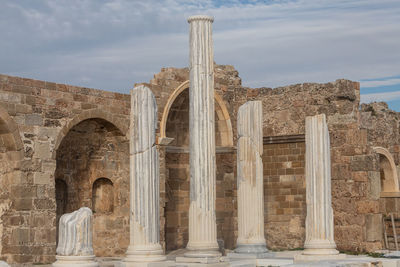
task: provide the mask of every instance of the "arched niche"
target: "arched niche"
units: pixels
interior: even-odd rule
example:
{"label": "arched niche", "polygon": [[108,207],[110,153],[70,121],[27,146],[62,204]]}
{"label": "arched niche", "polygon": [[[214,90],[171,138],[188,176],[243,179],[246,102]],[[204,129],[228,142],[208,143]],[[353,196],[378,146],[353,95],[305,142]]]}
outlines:
{"label": "arched niche", "polygon": [[[186,247],[188,240],[188,213],[190,201],[189,136],[189,82],[185,81],[170,96],[164,109],[160,125],[160,135],[161,139],[172,140],[166,147],[165,152],[165,167],[166,171],[165,180],[166,199],[165,212],[165,230],[166,250],[170,251]],[[215,130],[216,158],[216,204],[217,234],[218,238],[224,240],[226,248],[233,248],[234,239],[233,236],[234,223],[233,214],[233,209],[227,206],[233,202],[234,172],[233,168],[235,159],[233,148],[232,127],[228,111],[222,98],[215,92]]]}
{"label": "arched niche", "polygon": [[381,181],[381,196],[400,195],[399,183],[398,178],[397,169],[392,155],[386,148],[380,147],[374,147],[373,149],[379,156],[380,175]]}
{"label": "arched niche", "polygon": [[[68,130],[60,142],[55,153],[56,163],[55,179],[60,179],[66,183],[68,200],[64,212],[69,213],[83,207],[93,208],[93,195],[102,196],[108,194],[109,182],[98,178],[108,177],[113,181],[112,186],[119,195],[113,199],[119,200],[112,203],[113,212],[100,212],[98,217],[96,212],[93,218],[93,246],[95,254],[99,256],[121,256],[129,243],[129,235],[125,235],[129,228],[129,208],[129,143],[123,131],[111,121],[102,118],[94,117],[68,124]],[[61,190],[56,190],[56,199],[61,199]],[[58,206],[56,210],[62,210]]]}
{"label": "arched niche", "polygon": [[[174,138],[179,140],[173,140],[171,144],[174,146],[188,146],[188,128],[174,130],[172,124],[173,122],[177,122],[181,126],[189,124],[189,81],[185,81],[175,89],[168,99],[167,103],[164,108],[160,124],[160,138]],[[233,147],[233,134],[231,122],[228,110],[221,96],[216,92],[214,92],[215,105],[215,122],[216,144],[217,147]]]}
{"label": "arched niche", "polygon": [[93,212],[96,213],[112,213],[114,210],[114,191],[113,184],[111,180],[107,178],[97,178],[93,184],[92,189],[92,202]]}

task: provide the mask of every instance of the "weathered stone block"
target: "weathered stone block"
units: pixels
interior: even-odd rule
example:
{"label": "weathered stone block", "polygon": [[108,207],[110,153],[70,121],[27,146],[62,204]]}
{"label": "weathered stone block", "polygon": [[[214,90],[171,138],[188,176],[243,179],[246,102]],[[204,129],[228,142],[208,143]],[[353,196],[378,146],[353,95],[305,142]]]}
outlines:
{"label": "weathered stone block", "polygon": [[26,125],[35,126],[41,126],[43,123],[43,119],[41,115],[39,114],[27,114],[25,117],[25,123]]}
{"label": "weathered stone block", "polygon": [[34,149],[34,158],[47,159],[51,158],[52,154],[50,150],[50,143],[48,142],[35,142]]}
{"label": "weathered stone block", "polygon": [[368,185],[369,189],[368,192],[368,196],[370,199],[377,200],[380,198],[381,188],[381,177],[380,172],[373,171],[369,171],[368,174],[368,181],[369,181]]}
{"label": "weathered stone block", "polygon": [[361,214],[379,213],[379,202],[377,201],[358,201],[356,204],[357,208],[357,212]]}
{"label": "weathered stone block", "polygon": [[45,185],[46,184],[50,184],[51,175],[52,175],[51,173],[35,172],[34,175],[34,183],[37,184],[41,184]]}
{"label": "weathered stone block", "polygon": [[365,216],[366,230],[366,241],[381,241],[383,236],[382,228],[382,214],[366,214]]}
{"label": "weathered stone block", "polygon": [[18,229],[13,229],[12,234],[11,241],[12,239],[12,244],[17,245],[25,245],[30,242],[30,229],[26,228],[16,228]]}
{"label": "weathered stone block", "polygon": [[32,208],[32,199],[28,198],[18,198],[13,201],[13,205],[12,205],[14,209],[18,211],[22,211],[31,210]]}

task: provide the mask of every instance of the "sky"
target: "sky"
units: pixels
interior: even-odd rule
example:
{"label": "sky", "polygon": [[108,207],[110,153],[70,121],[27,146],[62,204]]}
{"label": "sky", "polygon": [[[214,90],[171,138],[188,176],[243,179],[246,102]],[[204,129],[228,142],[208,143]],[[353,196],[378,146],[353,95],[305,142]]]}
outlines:
{"label": "sky", "polygon": [[216,63],[234,65],[238,71],[244,86],[255,87],[276,87],[305,82],[330,82],[342,78],[361,82],[361,101],[366,103],[376,101],[386,101],[391,109],[400,111],[400,0],[196,0],[112,0],[0,0],[0,73],[17,76],[119,92],[128,94],[134,83],[147,82],[164,67],[186,67],[188,63],[188,38],[189,26],[186,19],[191,15],[204,14],[215,16],[213,26],[214,56]]}

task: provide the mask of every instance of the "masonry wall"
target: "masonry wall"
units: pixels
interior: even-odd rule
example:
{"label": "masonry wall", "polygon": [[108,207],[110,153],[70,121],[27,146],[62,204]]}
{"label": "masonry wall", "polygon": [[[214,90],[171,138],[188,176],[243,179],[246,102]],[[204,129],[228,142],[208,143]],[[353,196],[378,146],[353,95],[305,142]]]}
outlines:
{"label": "masonry wall", "polygon": [[304,135],[302,140],[279,140],[279,142],[272,140],[264,145],[263,163],[264,169],[264,194],[265,224],[264,222],[267,244],[272,249],[290,249],[303,247],[305,238],[306,197],[305,178],[305,150]]}
{"label": "masonry wall", "polygon": [[[15,77],[0,75],[0,123],[0,145],[1,169],[0,184],[1,258],[11,262],[51,263],[55,258],[57,215],[85,205],[96,208],[93,203],[99,203],[101,212],[95,212],[95,251],[98,256],[122,256],[128,244],[126,232],[129,224],[128,163],[129,156],[127,150],[130,104],[129,95]],[[265,230],[268,247],[274,249],[297,248],[303,246],[305,213],[304,142],[300,140],[294,142],[290,136],[303,136],[305,117],[323,113],[327,115],[331,144],[332,174],[332,195],[335,224],[335,239],[340,250],[369,251],[382,248],[381,233],[369,234],[371,227],[384,213],[398,209],[398,199],[382,199],[379,194],[380,172],[379,157],[373,150],[374,145],[385,147],[392,153],[397,165],[400,155],[398,113],[390,111],[383,105],[359,107],[359,83],[344,80],[323,84],[301,84],[273,89],[269,88],[254,89],[243,87],[237,71],[231,66],[215,65],[217,169],[217,198],[216,202],[218,239],[223,240],[225,248],[234,249],[237,236],[236,159],[236,117],[239,106],[249,100],[261,100],[263,104],[263,120],[264,148]],[[160,151],[161,242],[167,250],[185,247],[187,240],[187,215],[189,200],[188,158],[187,95],[189,69],[164,68],[147,84],[155,95],[158,107],[158,147]],[[99,178],[104,179],[101,183],[94,184]],[[70,204],[67,199],[75,199]],[[279,143],[271,142],[280,139]]]}
{"label": "masonry wall", "polygon": [[[382,168],[391,168],[388,166],[381,166],[385,163],[381,160],[387,160],[386,156],[381,154],[377,154],[373,147],[380,147],[386,149],[390,157],[392,157],[396,166],[392,171],[398,173],[398,166],[400,162],[400,124],[399,126],[400,117],[399,113],[389,109],[387,103],[381,102],[377,103],[365,104],[361,105],[360,116],[361,126],[367,133],[367,141],[371,148],[368,152],[371,158],[374,163],[375,169],[368,172],[368,179],[371,199],[374,199],[374,206],[369,210],[369,214],[366,221],[368,234],[366,238],[374,242],[378,245],[383,244],[382,217],[390,218],[389,215],[393,214],[396,218],[400,218],[400,194],[391,194],[389,196],[381,194],[384,190],[383,183],[385,179]],[[387,229],[389,235],[392,229]],[[394,247],[389,241],[389,246]],[[395,191],[394,187],[391,191]],[[387,226],[391,225],[388,222]]]}
{"label": "masonry wall", "polygon": [[[254,89],[242,87],[240,79],[232,67],[216,65],[216,92],[221,96],[228,108],[232,127],[233,145],[236,141],[236,116],[239,106],[249,100],[261,100],[263,104],[264,124],[263,131],[265,137],[276,136],[304,135],[304,127],[305,117],[325,113],[327,117],[331,143],[332,175],[332,194],[335,223],[335,239],[340,250],[371,251],[382,247],[382,241],[368,238],[368,228],[371,223],[371,214],[381,214],[379,208],[379,200],[374,197],[376,186],[371,182],[379,171],[376,155],[371,152],[374,141],[368,141],[368,133],[365,127],[361,127],[359,104],[359,83],[339,79],[333,83],[319,84],[306,83],[272,89],[268,88],[262,88]],[[266,211],[267,219],[274,215],[275,224],[266,225],[266,236],[269,247],[279,249],[301,247],[304,237],[304,209],[295,210],[302,215],[294,216],[288,213],[293,212],[290,207],[286,209],[287,214],[273,214],[279,212],[273,208],[271,214]],[[169,88],[177,88],[188,76],[187,69],[170,69],[163,69],[150,83],[156,85],[162,85],[162,89]],[[286,174],[279,174],[270,181],[280,181],[273,185],[267,180],[268,185],[275,186],[284,191],[275,194],[278,199],[282,199],[282,203],[273,204],[287,206],[292,196],[284,194]],[[302,192],[305,188],[298,177],[290,186],[293,191]],[[236,241],[236,231],[229,238]],[[273,205],[266,200],[266,208]],[[301,201],[293,205],[305,205]],[[160,99],[161,107],[166,105]],[[288,228],[293,234],[288,235]],[[233,212],[237,212],[235,204]],[[234,220],[234,228],[238,228]],[[167,89],[171,93],[174,89]],[[272,196],[265,196],[271,200]],[[393,138],[389,134],[388,139]]]}
{"label": "masonry wall", "polygon": [[[305,117],[322,113],[326,114],[330,133],[332,178],[332,199],[334,212],[335,238],[339,250],[366,251],[371,251],[381,247],[381,242],[367,240],[367,234],[366,221],[371,213],[375,213],[379,202],[371,196],[372,189],[369,182],[369,176],[377,169],[375,159],[370,153],[371,148],[367,141],[367,130],[360,128],[359,95],[359,83],[343,80],[337,80],[336,82],[323,84],[301,84],[273,89],[265,88],[244,90],[243,94],[235,94],[237,106],[249,99],[259,99],[263,102],[264,116],[264,136],[274,136],[304,134]],[[282,224],[282,229],[286,229],[290,224]]]}
{"label": "masonry wall", "polygon": [[[11,194],[5,195],[1,202],[2,207],[7,207],[1,215],[2,226],[1,257],[9,263],[50,263],[55,260],[56,238],[56,215],[55,174],[57,166],[56,154],[63,139],[74,126],[85,120],[102,119],[114,125],[126,137],[130,102],[129,96],[120,94],[85,88],[15,77],[0,75],[0,108],[4,113],[0,112],[0,120],[4,121],[8,115],[15,126],[8,129],[11,133],[17,132],[14,142],[20,143],[21,158],[14,157],[16,149],[5,151],[4,157],[8,158],[7,162],[8,167],[2,168],[0,182]],[[15,174],[10,177],[7,173],[12,169]],[[127,185],[129,177],[122,177]],[[123,157],[128,158],[128,154],[123,150]],[[83,160],[88,160],[85,155],[81,155]],[[80,179],[89,180],[89,175]],[[71,177],[72,180],[79,177]]]}

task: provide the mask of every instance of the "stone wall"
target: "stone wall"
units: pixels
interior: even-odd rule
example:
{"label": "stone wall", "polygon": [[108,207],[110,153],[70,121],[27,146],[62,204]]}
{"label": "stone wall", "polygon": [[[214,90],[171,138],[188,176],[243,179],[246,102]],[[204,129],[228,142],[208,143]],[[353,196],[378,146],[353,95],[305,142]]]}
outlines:
{"label": "stone wall", "polygon": [[[126,95],[73,86],[0,75],[0,210],[1,258],[11,262],[49,263],[54,260],[56,241],[56,223],[59,215],[84,205],[95,208],[94,231],[94,248],[97,256],[122,255],[127,247],[129,184],[127,136],[129,122],[130,96]],[[339,249],[358,251],[379,249],[383,245],[380,233],[373,227],[383,214],[398,210],[398,197],[382,198],[380,185],[382,164],[374,146],[387,148],[397,166],[400,159],[399,128],[399,115],[381,104],[359,106],[359,83],[344,80],[323,84],[301,84],[278,88],[262,88],[254,89],[243,87],[237,71],[231,66],[215,65],[215,110],[217,157],[217,217],[218,239],[224,240],[226,248],[234,249],[237,237],[236,160],[236,116],[239,106],[249,100],[261,100],[263,104],[263,128],[264,144],[265,233],[269,248],[277,249],[302,247],[304,238],[305,202],[304,167],[304,141],[289,141],[292,135],[303,136],[305,116],[326,113],[330,133],[332,168],[332,195],[335,223],[335,238]],[[187,95],[189,69],[164,68],[147,84],[156,96],[159,123],[157,132],[160,154],[161,243],[167,250],[185,247],[187,240],[187,215],[189,202],[188,153],[188,100]],[[277,144],[270,140],[281,140]]]}
{"label": "stone wall", "polygon": [[56,189],[56,196],[65,196],[66,200],[60,200],[67,205],[57,215],[58,219],[63,213],[69,213],[83,207],[90,207],[93,211],[93,232],[93,246],[95,255],[110,256],[120,256],[124,254],[129,244],[129,235],[125,234],[129,231],[129,179],[129,158],[127,157],[129,148],[127,139],[114,125],[101,119],[88,119],[74,126],[64,138],[57,151],[55,179],[63,181],[66,185],[67,194],[63,194]]}
{"label": "stone wall", "polygon": [[[400,193],[394,194],[384,195],[385,187],[383,184],[388,177],[385,177],[386,168],[398,174],[398,166],[400,162],[400,115],[399,113],[389,109],[386,103],[381,102],[377,103],[365,104],[361,105],[361,112],[360,116],[361,126],[367,133],[367,141],[371,148],[368,152],[371,163],[376,169],[370,170],[367,175],[369,184],[368,186],[370,198],[373,200],[367,208],[369,213],[366,218],[367,234],[366,238],[372,242],[375,242],[376,247],[380,246],[383,242],[382,225],[382,216],[388,216],[392,213],[395,217],[400,218]],[[379,154],[372,148],[379,147],[386,151],[386,154]],[[395,166],[391,166],[387,163],[390,157],[394,162]],[[390,188],[393,192],[396,188]]]}
{"label": "stone wall", "polygon": [[284,139],[271,138],[264,145],[263,163],[264,167],[264,195],[265,225],[266,239],[268,247],[272,249],[290,249],[303,247],[305,236],[306,196],[305,179],[305,150],[304,135],[298,138],[290,140],[291,135]]}
{"label": "stone wall", "polygon": [[[122,136],[126,136],[129,123],[129,96],[121,94],[36,80],[0,75],[0,121],[4,122],[4,127],[1,131],[2,135],[2,164],[0,181],[2,188],[0,208],[1,214],[1,258],[10,263],[49,263],[55,261],[56,235],[56,213],[57,207],[55,189],[56,168],[61,166],[57,162],[56,155],[63,140],[74,126],[86,120],[99,119],[111,124],[119,130]],[[61,149],[68,154],[75,149],[79,150],[81,143],[71,142],[68,147]],[[89,182],[90,175],[78,176],[67,181],[67,187],[81,179]],[[82,153],[80,159],[84,162],[88,162],[90,156],[86,153]],[[128,158],[127,151],[120,151],[120,158]],[[120,177],[126,180],[125,184],[129,182],[129,177]],[[99,165],[99,171],[108,167]],[[122,171],[124,166],[115,166]],[[57,202],[62,203],[60,195]],[[73,209],[80,205],[75,203]],[[68,192],[75,195],[79,192]],[[58,189],[63,186],[58,183]],[[80,204],[90,204],[85,201]]]}

